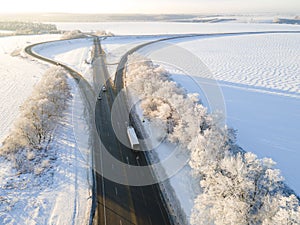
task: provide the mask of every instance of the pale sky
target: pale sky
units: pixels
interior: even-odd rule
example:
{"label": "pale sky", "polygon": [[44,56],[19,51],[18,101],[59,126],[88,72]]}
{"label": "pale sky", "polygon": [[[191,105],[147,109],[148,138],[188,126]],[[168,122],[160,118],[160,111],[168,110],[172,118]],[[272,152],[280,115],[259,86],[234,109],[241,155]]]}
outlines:
{"label": "pale sky", "polygon": [[81,13],[155,13],[159,14],[168,13],[219,13],[242,12],[287,12],[300,13],[300,0],[79,0],[1,0],[0,13],[23,12],[58,12]]}

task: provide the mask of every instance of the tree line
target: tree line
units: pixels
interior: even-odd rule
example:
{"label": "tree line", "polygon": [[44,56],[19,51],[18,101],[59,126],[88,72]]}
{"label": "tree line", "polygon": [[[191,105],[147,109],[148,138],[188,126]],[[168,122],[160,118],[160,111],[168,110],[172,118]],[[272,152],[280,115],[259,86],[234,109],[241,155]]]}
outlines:
{"label": "tree line", "polygon": [[0,30],[16,31],[15,32],[15,34],[33,34],[52,33],[59,33],[59,31],[57,29],[56,25],[52,24],[40,23],[27,22],[15,21],[0,21]]}

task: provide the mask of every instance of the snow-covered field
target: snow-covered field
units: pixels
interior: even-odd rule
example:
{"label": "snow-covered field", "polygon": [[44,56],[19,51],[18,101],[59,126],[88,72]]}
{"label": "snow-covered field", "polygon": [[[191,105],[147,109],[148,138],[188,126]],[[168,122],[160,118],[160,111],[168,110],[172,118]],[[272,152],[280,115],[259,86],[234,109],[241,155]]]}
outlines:
{"label": "snow-covered field", "polygon": [[300,67],[299,63],[300,57],[299,52],[300,34],[259,34],[259,35],[219,37],[199,40],[190,40],[178,45],[188,50],[201,60],[207,65],[213,74],[216,80],[221,81],[228,84],[235,83],[241,84],[245,87],[259,89],[262,91],[271,92],[284,95],[294,95],[299,97],[300,91]]}
{"label": "snow-covered field", "polygon": [[277,162],[277,166],[281,171],[286,180],[287,184],[300,195],[300,181],[298,172],[299,168],[300,152],[300,145],[298,129],[300,125],[300,34],[267,34],[263,35],[255,35],[193,40],[181,43],[178,45],[194,53],[208,67],[215,77],[219,84],[223,93],[227,111],[227,124],[233,128],[238,130],[238,144],[247,151],[253,152],[260,157],[269,157],[273,159]]}
{"label": "snow-covered field", "polygon": [[14,32],[15,31],[5,30],[0,30],[0,34],[13,34]]}
{"label": "snow-covered field", "polygon": [[280,30],[300,30],[299,26],[292,25],[270,24],[257,24],[235,23],[218,23],[214,24],[208,23],[189,23],[167,22],[104,22],[98,23],[55,23],[58,29],[65,30],[72,30],[79,29],[88,32],[92,31],[101,30],[109,31],[117,35],[131,35],[172,34],[202,33],[211,33],[234,32],[261,31]]}
{"label": "snow-covered field", "polygon": [[[39,81],[45,70],[48,66],[32,60],[29,58],[25,58],[25,54],[21,49],[32,43],[58,39],[59,35],[37,35],[35,36],[24,36],[4,37],[0,38],[0,59],[1,57],[0,72],[1,76],[0,83],[1,88],[0,93],[0,100],[1,104],[0,109],[0,142],[1,142],[11,127],[13,122],[18,115],[19,111],[19,107],[30,94],[35,84]],[[12,57],[11,53],[15,53],[16,57]],[[19,57],[19,53],[23,56],[24,57]]]}

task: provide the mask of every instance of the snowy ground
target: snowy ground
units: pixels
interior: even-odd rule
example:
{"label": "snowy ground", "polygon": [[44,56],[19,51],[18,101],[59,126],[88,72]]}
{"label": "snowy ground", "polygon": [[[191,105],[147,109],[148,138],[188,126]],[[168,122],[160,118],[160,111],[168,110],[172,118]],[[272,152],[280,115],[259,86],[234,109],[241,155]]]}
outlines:
{"label": "snowy ground", "polygon": [[273,159],[277,162],[277,166],[281,171],[286,180],[287,184],[300,195],[300,181],[298,172],[300,155],[299,146],[300,146],[298,129],[300,124],[300,34],[267,34],[265,35],[256,35],[233,37],[223,37],[203,40],[197,40],[181,43],[180,46],[191,51],[205,63],[214,75],[220,86],[223,94],[227,110],[227,124],[232,127],[238,130],[238,144],[247,151],[253,152],[260,157],[269,157]]}
{"label": "snowy ground", "polygon": [[246,87],[258,89],[262,91],[273,92],[279,94],[298,97],[300,93],[300,68],[299,61],[300,57],[299,52],[299,43],[300,34],[261,34],[257,35],[221,37],[199,40],[191,40],[178,45],[190,51],[194,54],[207,65],[213,74],[216,80],[223,81],[229,85],[232,83],[242,84]]}
{"label": "snowy ground", "polygon": [[[11,164],[2,158],[0,160],[0,224],[88,224],[91,205],[91,188],[92,182],[90,166],[91,163],[89,129],[85,107],[81,93],[74,82],[70,77],[69,82],[72,88],[72,99],[67,111],[55,130],[54,138],[49,148],[50,169],[41,176],[30,174],[17,174],[15,170],[11,168]],[[22,49],[28,44],[58,39],[60,35],[41,35],[39,36],[21,36],[0,38],[0,45],[1,63],[0,67],[1,77],[1,87],[0,139],[4,139],[19,113],[18,108],[30,95],[34,86],[40,79],[49,66],[33,59],[25,54]],[[52,55],[53,59],[58,59],[68,63],[80,72],[85,72],[87,77],[90,77],[89,70],[77,65],[83,65],[91,45],[91,41],[82,43],[77,42],[71,47],[67,45],[54,46],[51,51],[44,50]],[[11,56],[12,51],[15,57]]]}
{"label": "snowy ground", "polygon": [[98,30],[102,30],[109,31],[117,35],[131,35],[172,34],[202,33],[210,33],[233,32],[259,31],[282,30],[300,30],[300,26],[279,24],[262,24],[230,23],[189,23],[167,22],[102,22],[100,23],[55,23],[58,29],[63,30],[72,30],[79,29],[88,32]]}
{"label": "snowy ground", "polygon": [[[33,36],[24,36],[4,37],[0,38],[0,59],[1,57],[0,72],[1,76],[0,83],[1,88],[0,93],[0,100],[1,104],[0,109],[0,143],[7,134],[19,112],[19,107],[30,94],[35,84],[39,81],[45,70],[48,66],[24,57],[25,55],[21,48],[23,48],[31,43],[40,42],[50,40],[58,39],[59,35],[37,35]],[[15,53],[15,58],[10,54]],[[23,57],[19,57],[21,53]]]}
{"label": "snowy ground", "polygon": [[52,160],[50,169],[40,176],[32,174],[24,174],[18,175],[8,162],[2,159],[0,162],[0,196],[2,204],[0,206],[0,224],[85,224],[89,219],[89,214],[91,206],[91,185],[92,183],[90,169],[90,154],[87,143],[77,141],[75,134],[75,129],[81,129],[86,136],[85,139],[88,139],[88,126],[85,125],[84,105],[80,100],[80,93],[74,81],[70,79],[70,84],[72,88],[72,98],[69,107],[64,116],[56,128],[53,140],[49,147],[48,152],[49,158]]}
{"label": "snowy ground", "polygon": [[13,34],[14,32],[15,31],[5,30],[0,30],[0,34]]}

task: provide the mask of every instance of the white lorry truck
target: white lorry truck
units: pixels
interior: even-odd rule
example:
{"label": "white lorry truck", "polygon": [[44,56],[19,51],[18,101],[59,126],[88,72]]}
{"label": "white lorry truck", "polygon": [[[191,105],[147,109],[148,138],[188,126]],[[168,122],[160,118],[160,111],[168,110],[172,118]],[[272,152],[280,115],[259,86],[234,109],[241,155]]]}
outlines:
{"label": "white lorry truck", "polygon": [[137,136],[133,127],[132,126],[128,126],[127,129],[127,133],[131,148],[134,152],[136,152],[140,150],[140,146]]}

